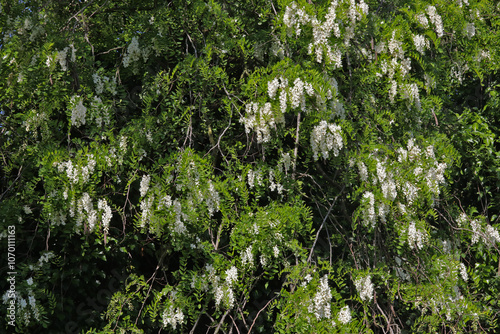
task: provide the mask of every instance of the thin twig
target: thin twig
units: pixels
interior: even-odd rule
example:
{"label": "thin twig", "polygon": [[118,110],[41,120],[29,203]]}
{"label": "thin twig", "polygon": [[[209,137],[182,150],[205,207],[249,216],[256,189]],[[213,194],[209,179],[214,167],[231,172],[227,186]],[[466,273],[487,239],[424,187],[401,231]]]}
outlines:
{"label": "thin twig", "polygon": [[275,299],[278,297],[276,296],[274,297],[266,303],[266,305],[260,310],[259,311],[255,317],[250,328],[248,332],[248,334],[250,334],[252,329],[255,324],[256,320],[261,312]]}
{"label": "thin twig", "polygon": [[137,325],[138,320],[141,314],[145,304],[148,298],[154,284],[154,280],[158,271],[158,270],[161,266],[164,258],[166,254],[166,252],[163,252],[163,254],[161,256],[157,266],[153,274],[148,280],[146,283],[147,283],[150,281],[152,281],[149,288],[144,300],[144,301],[142,304],[135,322],[135,325]]}
{"label": "thin twig", "polygon": [[[217,334],[220,329],[220,328],[226,317],[229,313],[230,310],[227,310],[221,319],[214,332],[214,334]],[[223,332],[225,333],[224,330]]]}
{"label": "thin twig", "polygon": [[339,194],[336,196],[323,220],[323,221],[320,227],[317,232],[314,243],[313,244],[311,248],[311,250],[307,260],[307,262],[310,262],[311,260],[314,249],[319,237],[319,235],[322,229],[332,210],[337,200],[342,193],[345,188],[345,185],[344,185]]}
{"label": "thin twig", "polygon": [[94,3],[94,1],[92,1],[90,2],[81,9],[78,12],[68,19],[67,23],[69,24],[69,22],[73,19],[77,20],[78,21],[76,18],[79,14],[83,13],[88,7]]}
{"label": "thin twig", "polygon": [[23,167],[22,165],[19,169],[18,174],[16,178],[2,194],[1,196],[0,194],[0,199],[4,198],[3,197],[17,181],[20,178],[22,169],[23,169]]}
{"label": "thin twig", "polygon": [[[237,329],[235,330],[239,333],[237,334],[240,334],[240,332],[236,323],[234,320],[234,318],[230,315],[229,315],[232,321],[234,329],[235,328]],[[232,327],[231,329],[230,333],[232,331]]]}
{"label": "thin twig", "polygon": [[189,34],[187,32],[186,34],[193,47],[195,54],[195,58],[198,58],[198,56],[196,48]]}
{"label": "thin twig", "polygon": [[110,53],[110,52],[115,50],[124,49],[124,47],[117,47],[110,49],[107,51],[101,52],[97,54],[97,56],[106,54]]}
{"label": "thin twig", "polygon": [[194,325],[189,334],[194,334],[194,331],[197,326],[198,323],[203,313],[200,313]]}
{"label": "thin twig", "polygon": [[50,250],[49,249],[49,245],[50,233],[50,228],[49,226],[47,231],[46,246],[46,251]]}
{"label": "thin twig", "polygon": [[[129,202],[131,204],[129,200],[129,195],[131,183],[129,183],[128,186],[127,193],[124,205],[122,211],[123,212],[122,215],[123,231],[123,235],[125,236],[126,218],[126,216],[125,211],[127,202]],[[132,178],[133,179],[137,171],[136,169]]]}

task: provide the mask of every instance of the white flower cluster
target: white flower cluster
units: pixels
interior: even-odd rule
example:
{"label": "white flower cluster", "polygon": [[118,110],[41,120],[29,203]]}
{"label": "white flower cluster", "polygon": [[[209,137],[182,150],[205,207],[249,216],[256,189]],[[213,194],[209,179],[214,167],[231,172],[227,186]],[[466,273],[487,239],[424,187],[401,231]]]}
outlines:
{"label": "white flower cluster", "polygon": [[260,257],[260,262],[262,266],[262,267],[266,267],[268,263],[267,261],[268,261],[267,257],[266,256],[262,254]]}
{"label": "white flower cluster", "polygon": [[74,184],[78,183],[81,178],[83,185],[87,182],[94,171],[96,164],[93,154],[88,154],[87,165],[80,167],[77,164],[73,165],[71,160],[57,164],[59,174],[65,172],[70,182]]}
{"label": "white flower cluster", "polygon": [[[475,16],[475,18],[476,18],[480,21],[484,21],[484,18],[482,17],[480,12],[479,9],[476,8],[474,12]],[[472,14],[471,17],[473,17]]]}
{"label": "white flower cluster", "polygon": [[117,85],[116,81],[116,77],[111,78],[107,76],[103,76],[101,77],[98,73],[94,73],[92,76],[95,87],[95,91],[99,95],[103,93],[105,89],[113,95],[113,96],[117,94],[116,85]]}
{"label": "white flower cluster", "polygon": [[112,213],[111,209],[104,198],[98,201],[98,208],[99,209],[95,210],[91,199],[89,194],[85,192],[82,196],[77,202],[77,214],[76,221],[77,233],[79,233],[82,222],[86,219],[87,225],[87,231],[90,232],[94,231],[96,223],[98,223],[98,218],[100,214],[103,225],[103,229],[106,234],[109,230],[109,224],[112,217]]}
{"label": "white flower cluster", "polygon": [[86,191],[78,201],[77,208],[78,213],[76,221],[77,223],[77,227],[80,227],[82,222],[87,218],[87,228],[89,232],[93,232],[97,219],[97,211],[93,208],[92,200],[89,195]]}
{"label": "white flower cluster", "polygon": [[173,204],[172,198],[170,195],[166,195],[160,200],[158,204],[157,209],[160,210],[163,208],[167,208],[172,206]]}
{"label": "white flower cluster", "polygon": [[464,5],[468,6],[469,5],[468,0],[457,0],[457,4],[460,8],[461,7]]}
{"label": "white flower cluster", "polygon": [[401,187],[402,189],[403,194],[404,194],[407,201],[409,205],[412,205],[415,199],[417,198],[418,194],[418,190],[419,190],[416,186],[409,182],[405,182],[405,184]]}
{"label": "white flower cluster", "polygon": [[438,14],[435,6],[428,6],[426,10],[427,13],[430,21],[435,27],[436,35],[440,38],[444,35],[444,30],[441,16]]}
{"label": "white flower cluster", "polygon": [[397,94],[397,82],[395,80],[391,80],[391,86],[389,90],[389,99],[391,103],[394,103],[395,101],[394,99]]}
{"label": "white flower cluster", "polygon": [[175,309],[173,305],[170,305],[169,307],[164,310],[162,318],[163,320],[163,326],[166,327],[170,324],[174,330],[175,330],[178,324],[182,324],[184,321],[184,315],[181,309],[177,308],[176,307]]}
{"label": "white flower cluster", "polygon": [[439,195],[440,192],[439,185],[445,183],[444,174],[446,168],[446,164],[444,163],[437,163],[436,161],[435,166],[429,168],[429,169],[425,177],[426,179],[427,185],[430,190],[436,195]]}
{"label": "white flower cluster", "polygon": [[[323,61],[323,54],[326,53],[328,60],[334,63],[337,67],[341,67],[341,55],[340,50],[336,47],[332,49],[329,40],[332,34],[337,38],[341,38],[341,33],[340,28],[343,24],[341,19],[337,19],[337,11],[339,4],[337,0],[331,1],[331,3],[327,13],[323,22],[321,22],[313,15],[307,14],[303,8],[299,8],[295,2],[286,7],[283,19],[284,24],[289,28],[295,29],[295,33],[299,36],[301,32],[301,25],[311,25],[313,30],[313,42],[309,44],[308,49],[309,54],[315,53],[316,61],[320,63]],[[350,0],[348,9],[346,13],[350,20],[345,28],[344,43],[348,46],[351,40],[354,36],[354,29],[356,22],[362,19],[362,17],[368,13],[368,5],[362,0],[357,3],[353,0]]]}
{"label": "white flower cluster", "polygon": [[67,70],[67,51],[65,50],[61,50],[57,52],[55,56],[55,60],[60,64],[62,70],[65,71]]}
{"label": "white flower cluster", "polygon": [[271,168],[269,171],[269,183],[270,183],[269,187],[270,191],[277,191],[280,195],[282,194],[284,189],[283,185],[277,182],[274,182],[275,177],[274,172]]}
{"label": "white flower cluster", "polygon": [[375,201],[373,193],[369,191],[366,191],[363,195],[363,200],[366,204],[365,203],[366,207],[363,213],[363,220],[365,224],[366,225],[370,224],[373,228],[374,227],[376,222],[375,206]]}
{"label": "white flower cluster", "polygon": [[478,242],[480,237],[480,229],[481,227],[479,223],[476,219],[474,219],[470,221],[470,225],[472,229],[472,237],[471,241],[473,245],[474,244]]}
{"label": "white flower cluster", "polygon": [[[360,207],[360,218],[364,225],[374,227],[378,218],[384,224],[388,216],[394,213],[390,209],[392,204],[396,204],[400,215],[410,218],[415,216],[412,206],[416,203],[421,195],[427,190],[431,192],[433,196],[438,196],[440,192],[440,186],[445,182],[444,173],[446,169],[446,163],[439,163],[434,154],[434,147],[430,145],[423,149],[414,143],[414,139],[409,139],[406,150],[403,146],[397,149],[397,161],[381,161],[376,157],[381,153],[376,150],[371,155],[372,165],[377,164],[374,173],[369,173],[366,164],[358,159],[357,163],[360,179],[367,188],[363,194]],[[419,231],[414,223],[400,230],[403,235],[410,235],[407,239],[412,247],[416,244],[418,249],[422,248],[426,238],[425,230]],[[408,179],[407,175],[401,175],[404,170],[413,171],[412,179]],[[376,197],[375,194],[380,194],[384,197]],[[378,191],[373,188],[378,188]]]}
{"label": "white flower cluster", "polygon": [[[183,164],[179,162],[176,172],[183,175],[178,175],[177,181],[174,185],[178,191],[185,189],[187,198],[183,199],[174,199],[169,195],[162,193],[162,188],[158,185],[151,186],[151,179],[150,175],[146,175],[142,176],[140,184],[140,194],[141,200],[140,205],[142,213],[139,222],[142,229],[152,221],[156,221],[155,211],[165,211],[170,215],[171,219],[169,219],[170,231],[173,237],[177,235],[185,234],[188,230],[186,226],[193,218],[192,214],[196,212],[201,213],[203,206],[203,202],[205,202],[208,213],[211,216],[219,210],[221,198],[214,183],[210,180],[202,183],[201,174],[195,161],[191,160],[186,168],[183,168]],[[156,233],[157,224],[148,226],[153,229],[152,231]],[[173,180],[173,175],[167,176],[167,183]]]}
{"label": "white flower cluster", "polygon": [[228,285],[228,286],[232,286],[237,280],[238,276],[238,272],[236,267],[234,266],[233,265],[230,269],[226,270],[226,281]]}
{"label": "white flower cluster", "polygon": [[318,290],[315,295],[313,301],[309,304],[308,311],[316,316],[317,320],[320,320],[324,318],[330,319],[331,315],[331,308],[330,304],[332,296],[330,288],[328,284],[328,276],[324,275],[320,280]]}
{"label": "white flower cluster", "polygon": [[[394,201],[397,196],[396,184],[393,179],[393,175],[391,172],[387,172],[385,163],[381,162],[376,159],[377,163],[377,176],[373,178],[372,182],[375,186],[379,182],[383,196],[389,201]],[[369,191],[365,191],[362,199],[364,208],[362,212],[362,218],[365,226],[369,226],[374,227],[376,223],[377,215],[375,208],[375,198],[373,193]],[[386,222],[386,216],[389,212],[389,205],[383,201],[377,202],[378,212],[378,216],[382,222]],[[358,166],[361,180],[368,181],[368,172],[365,164],[359,161]]]}
{"label": "white flower cluster", "polygon": [[59,211],[55,212],[50,212],[48,213],[48,217],[50,221],[53,226],[58,226],[65,225],[66,223],[67,216],[66,215],[63,211]]}
{"label": "white flower cluster", "polygon": [[491,247],[497,243],[500,243],[500,235],[497,229],[488,224],[485,229],[483,239],[484,243]]}
{"label": "white flower cluster", "polygon": [[418,85],[415,83],[404,84],[401,86],[401,90],[402,98],[408,100],[409,104],[415,104],[418,110],[422,109],[421,108]]}
{"label": "white flower cluster", "polygon": [[305,12],[303,8],[299,8],[295,2],[293,2],[288,6],[286,7],[285,12],[283,19],[284,24],[289,28],[294,27],[296,31],[295,31],[298,36],[301,32],[300,24],[304,25],[308,23],[310,19],[309,15]]}
{"label": "white flower cluster", "polygon": [[253,255],[252,250],[253,248],[251,244],[250,246],[246,248],[244,252],[241,255],[241,259],[243,267],[244,266],[252,266],[253,264]]}
{"label": "white flower cluster", "polygon": [[397,58],[403,59],[404,55],[404,51],[402,46],[403,44],[402,42],[396,39],[396,32],[395,29],[392,33],[392,35],[388,45],[389,53]]}
{"label": "white flower cluster", "polygon": [[[237,268],[233,266],[225,272],[226,275],[225,282],[221,282],[220,278],[211,264],[207,264],[205,269],[206,273],[202,275],[202,278],[205,278],[212,284],[215,301],[216,306],[219,307],[222,302],[226,308],[230,309],[234,307],[235,299],[233,289],[233,284],[237,281],[238,275]],[[203,284],[202,289],[207,290],[208,288],[208,284]]]}
{"label": "white flower cluster", "polygon": [[255,181],[257,181],[257,185],[261,186],[262,184],[262,174],[260,170],[252,171],[254,170],[250,169],[247,174],[248,184],[250,188],[253,188],[255,185]]}
{"label": "white flower cluster", "polygon": [[371,301],[373,297],[374,292],[374,288],[370,275],[366,275],[368,276],[357,278],[354,283],[356,288],[356,289],[360,295],[361,300],[366,300]]}
{"label": "white flower cluster", "polygon": [[[420,166],[415,169],[415,173],[418,181],[424,180],[426,183],[430,191],[436,196],[440,194],[440,190],[439,186],[445,182],[444,173],[447,166],[446,163],[439,163],[435,158],[433,151],[433,146],[428,146],[425,152],[425,156],[432,161],[428,168],[427,172],[420,174],[422,170]],[[406,161],[407,156],[410,161],[417,161],[421,156],[421,150],[419,146],[414,144],[413,139],[409,139],[407,146],[408,150],[401,148],[398,150],[399,154],[398,161],[402,162]],[[418,188],[407,181],[403,187],[403,191],[407,198],[410,205],[418,195]]]}
{"label": "white flower cluster", "polygon": [[333,156],[338,156],[339,152],[343,146],[342,131],[339,125],[333,124],[329,124],[323,120],[319,125],[315,126],[311,134],[310,141],[314,156],[314,160],[318,160],[320,154],[324,159],[328,159],[331,151],[333,151]]}
{"label": "white flower cluster", "polygon": [[127,137],[122,135],[121,137],[120,135],[120,140],[119,144],[120,152],[121,150],[124,154],[125,153],[127,149]]}
{"label": "white flower cluster", "polygon": [[452,246],[452,244],[450,240],[442,240],[441,243],[442,243],[443,251],[446,254],[451,254]]}
{"label": "white flower cluster", "polygon": [[425,36],[417,34],[418,35],[413,35],[413,39],[415,46],[416,50],[424,56],[425,50],[430,48],[430,45],[429,40],[426,39]]}
{"label": "white flower cluster", "polygon": [[[410,104],[415,102],[417,109],[420,109],[420,102],[418,86],[416,83],[403,83],[398,85],[398,83],[394,78],[395,74],[399,72],[402,79],[407,78],[411,70],[411,59],[404,56],[403,43],[396,38],[396,30],[394,30],[391,38],[388,44],[388,48],[390,55],[394,57],[388,62],[387,60],[383,59],[380,64],[381,72],[376,74],[378,78],[387,75],[391,86],[388,91],[389,99],[393,104],[398,91],[398,86],[401,88],[400,92],[401,98],[408,100]],[[415,35],[413,38],[417,51],[424,53],[425,49],[430,47],[429,41],[420,35]],[[385,46],[383,46],[380,51],[385,51]]]}
{"label": "white flower cluster", "polygon": [[386,179],[387,175],[386,169],[384,163],[380,162],[377,158],[377,163],[376,167],[377,175],[379,182],[382,183]]}
{"label": "white flower cluster", "polygon": [[338,321],[342,323],[342,324],[346,324],[350,322],[352,318],[351,315],[349,306],[346,305],[340,310],[337,317]]}
{"label": "white flower cluster", "polygon": [[71,121],[72,125],[78,127],[82,125],[85,125],[86,121],[86,115],[87,109],[83,104],[83,98],[82,98],[78,96],[73,96],[70,101],[70,105],[72,106],[71,111],[72,112]]}
{"label": "white flower cluster", "polygon": [[123,135],[120,137],[118,150],[114,147],[110,147],[109,150],[109,154],[105,156],[106,164],[107,162],[108,167],[112,167],[117,162],[119,166],[123,164],[124,155],[126,154],[127,150],[127,137]]}
{"label": "white flower cluster", "polygon": [[55,57],[55,60],[59,62],[60,65],[62,70],[65,71],[67,70],[67,62],[68,52],[71,48],[71,56],[70,58],[71,62],[75,62],[76,58],[76,50],[73,45],[72,43],[69,47],[65,47],[63,50],[57,51],[57,53]]}
{"label": "white flower cluster", "polygon": [[211,182],[209,181],[208,191],[207,192],[205,196],[205,201],[208,208],[209,214],[212,217],[213,213],[218,211],[219,209],[220,202],[220,198],[218,193]]}
{"label": "white flower cluster", "polygon": [[461,213],[459,217],[456,220],[459,227],[464,227],[470,224],[470,227],[472,231],[471,243],[473,244],[477,243],[481,239],[489,247],[493,246],[497,243],[500,243],[500,235],[497,229],[492,226],[487,224],[485,228],[482,227],[478,219],[469,219],[465,213]]}
{"label": "white flower cluster", "polygon": [[416,304],[422,312],[432,311],[430,312],[434,314],[446,319],[448,322],[462,318],[464,314],[472,314],[477,320],[477,316],[464,299],[463,295],[461,295],[459,287],[456,285],[449,289],[444,289],[440,286],[432,298],[428,301]]}
{"label": "white flower cluster", "polygon": [[126,67],[130,66],[132,62],[133,63],[137,62],[140,60],[141,56],[144,58],[144,62],[145,60],[146,62],[149,55],[149,53],[147,49],[140,50],[139,43],[137,37],[134,36],[131,41],[129,45],[123,58],[123,66]]}
{"label": "white flower cluster", "polygon": [[88,118],[90,124],[91,120],[95,120],[96,125],[100,128],[104,125],[109,126],[111,121],[110,116],[111,118],[110,111],[110,107],[105,105],[102,101],[100,97],[94,96],[93,100],[91,103],[91,112]]}
{"label": "white flower cluster", "polygon": [[150,175],[143,175],[143,176],[140,183],[140,196],[143,197],[146,195],[149,189],[149,186],[151,178]]}
{"label": "white flower cluster", "polygon": [[467,23],[467,24],[464,29],[464,35],[465,35],[470,39],[475,36],[476,32],[476,30],[474,24],[475,23]]}
{"label": "white flower cluster", "polygon": [[316,61],[321,64],[323,60],[323,52],[326,51],[327,58],[337,66],[335,67],[341,67],[341,54],[337,47],[332,52],[332,49],[328,42],[328,41],[333,31],[334,37],[340,38],[341,35],[339,23],[335,22],[336,16],[337,1],[332,1],[327,14],[325,17],[325,21],[321,23],[314,16],[311,20],[311,24],[313,28],[313,43],[310,43],[308,47],[308,53],[312,54],[314,49],[316,56]]}
{"label": "white flower cluster", "polygon": [[263,143],[270,141],[270,128],[275,126],[277,121],[271,109],[271,103],[266,103],[261,107],[259,107],[259,103],[252,102],[246,105],[246,117],[241,116],[240,122],[244,124],[246,133],[250,133],[250,130],[254,130],[257,134],[257,143]]}
{"label": "white flower cluster", "polygon": [[480,50],[476,57],[475,56],[475,61],[480,62],[486,59],[487,60],[491,60],[491,54],[489,50]]}
{"label": "white flower cluster", "polygon": [[40,267],[44,264],[42,263],[48,263],[48,262],[50,259],[55,257],[54,253],[51,251],[45,251],[47,252],[43,252],[43,253],[40,257],[38,261],[38,262],[37,266]]}
{"label": "white flower cluster", "polygon": [[291,157],[289,153],[282,153],[282,156],[278,165],[278,170],[281,172],[285,171],[285,173],[288,173],[293,164]]}
{"label": "white flower cluster", "polygon": [[154,196],[152,195],[145,198],[143,199],[140,204],[140,208],[142,212],[140,222],[140,227],[143,228],[146,226],[146,223],[149,223],[152,217],[153,212],[152,211],[153,204],[154,200]]}
{"label": "white flower cluster", "polygon": [[[41,320],[41,316],[40,311],[41,306],[37,305],[35,296],[31,287],[33,283],[32,278],[28,278],[27,282],[30,287],[27,290],[28,293],[27,300],[17,291],[15,293],[15,298],[16,310],[17,316],[23,320],[25,325],[28,326],[32,321],[31,316],[37,322]],[[10,296],[10,289],[4,293],[2,298],[3,304],[8,305],[12,302],[12,296]]]}
{"label": "white flower cluster", "polygon": [[175,214],[174,231],[175,233],[180,234],[184,234],[187,230],[185,226],[184,221],[186,221],[188,217],[187,216],[183,211],[182,213],[182,207],[181,203],[177,200],[173,200],[173,206]]}
{"label": "white flower cluster", "polygon": [[305,94],[304,90],[305,86],[308,86],[307,92],[311,95],[315,94],[313,89],[311,85],[303,82],[300,78],[296,78],[294,82],[294,86],[290,88],[289,94],[290,92],[290,97],[291,107],[295,109],[296,108],[300,107],[302,111],[305,111]]}
{"label": "white flower cluster", "polygon": [[[164,196],[159,196],[158,192],[160,188],[156,187],[150,188],[150,175],[144,175],[141,180],[140,192],[142,199],[140,203],[141,212],[141,216],[139,220],[141,229],[143,228],[152,221],[155,207],[154,209],[155,198],[159,198],[156,206],[156,210],[169,209],[173,214],[174,218],[172,222],[174,226],[171,226],[173,233],[181,235],[186,233],[188,231],[184,223],[189,220],[188,216],[182,209],[182,203],[177,199],[172,200],[172,197],[168,195]],[[192,205],[191,199],[187,201],[188,210],[189,212],[189,205]],[[200,202],[204,197],[200,194]]]}
{"label": "white flower cluster", "polygon": [[32,211],[28,205],[24,205],[23,209],[26,215],[27,214],[31,214],[32,212]]}
{"label": "white flower cluster", "polygon": [[408,243],[411,249],[417,248],[417,250],[421,250],[423,248],[425,240],[426,240],[426,233],[420,229],[417,229],[415,222],[412,221],[409,225],[407,232],[407,237]]}
{"label": "white flower cluster", "polygon": [[315,90],[311,84],[303,81],[299,78],[296,78],[292,86],[288,88],[288,79],[281,77],[274,79],[268,83],[268,91],[270,99],[274,99],[279,88],[280,90],[279,98],[280,104],[280,109],[282,114],[278,116],[278,122],[283,124],[284,120],[283,114],[286,112],[288,105],[288,98],[292,109],[300,107],[302,111],[306,111],[306,94],[313,97],[315,94]]}
{"label": "white flower cluster", "polygon": [[102,212],[101,219],[102,219],[103,229],[104,233],[107,234],[109,230],[109,224],[111,220],[112,216],[112,213],[111,208],[107,203],[106,199],[99,199],[98,204],[98,210]]}
{"label": "white flower cluster", "polygon": [[[284,115],[289,107],[293,109],[301,108],[300,110],[306,112],[309,110],[306,106],[306,96],[316,97],[316,105],[320,108],[326,108],[326,102],[320,93],[315,89],[311,83],[304,81],[299,77],[294,80],[293,84],[289,86],[288,79],[280,76],[268,82],[268,95],[271,100],[279,99],[279,111],[273,111],[271,103],[268,102],[261,105],[255,102],[247,103],[245,115],[240,118],[240,123],[244,124],[246,133],[250,133],[251,130],[257,132],[257,143],[264,143],[270,140],[270,133],[272,128],[276,128],[276,124],[284,124],[285,120]],[[337,83],[334,78],[330,78],[328,84],[328,88],[319,88],[326,90],[326,100],[330,100],[332,104],[331,108],[339,117],[343,118],[345,113],[343,105],[339,100],[334,98],[338,92]],[[333,87],[334,93],[332,91]]]}
{"label": "white flower cluster", "polygon": [[280,57],[278,58],[283,59],[285,54],[283,45],[279,39],[274,35],[273,38],[271,46],[269,50],[275,57]]}
{"label": "white flower cluster", "polygon": [[268,94],[270,99],[274,99],[276,95],[278,88],[282,88],[283,89],[287,87],[288,87],[288,81],[287,79],[280,76],[279,78],[276,78],[271,81],[268,82]]}
{"label": "white flower cluster", "polygon": [[312,279],[312,277],[309,273],[304,277],[304,281],[301,284],[302,287],[304,287],[308,285]]}
{"label": "white flower cluster", "polygon": [[397,196],[397,192],[396,185],[392,177],[392,173],[389,173],[387,177],[383,179],[379,179],[379,180],[384,198],[385,198],[390,201],[394,201]]}
{"label": "white flower cluster", "polygon": [[460,263],[459,270],[461,276],[464,281],[467,282],[468,278],[467,269],[466,271],[466,266],[462,263]]}
{"label": "white flower cluster", "polygon": [[273,254],[275,258],[278,258],[279,256],[280,251],[277,245],[274,245],[273,248]]}
{"label": "white flower cluster", "polygon": [[[18,29],[18,33],[22,35],[26,31],[31,30],[33,27],[33,23],[29,17],[27,17],[24,19],[24,23],[23,25],[22,19],[18,21],[20,23],[20,27]],[[16,18],[16,22],[18,19],[20,18]]]}
{"label": "white flower cluster", "polygon": [[[325,108],[325,101],[311,83],[304,81],[300,78],[295,79],[292,86],[287,85],[289,80],[280,76],[268,82],[268,92],[269,96],[273,101],[275,98],[279,89],[279,98],[280,108],[282,115],[286,112],[289,102],[291,108],[299,108],[303,111],[309,111],[306,107],[306,96],[315,97],[317,106],[321,108]],[[332,110],[335,110],[338,115],[342,118],[344,111],[343,104],[333,97],[337,96],[338,88],[338,84],[334,78],[327,79],[326,100],[332,100]],[[284,123],[283,115],[278,116],[279,123]],[[331,92],[333,87],[335,94]],[[324,88],[320,88],[321,91]]]}
{"label": "white flower cluster", "polygon": [[429,23],[427,18],[425,14],[423,13],[419,13],[421,14],[417,14],[416,17],[417,21],[426,29],[430,28],[429,27]]}
{"label": "white flower cluster", "polygon": [[358,161],[357,165],[358,167],[360,177],[362,181],[366,182],[368,179],[368,171],[366,166],[362,161]]}

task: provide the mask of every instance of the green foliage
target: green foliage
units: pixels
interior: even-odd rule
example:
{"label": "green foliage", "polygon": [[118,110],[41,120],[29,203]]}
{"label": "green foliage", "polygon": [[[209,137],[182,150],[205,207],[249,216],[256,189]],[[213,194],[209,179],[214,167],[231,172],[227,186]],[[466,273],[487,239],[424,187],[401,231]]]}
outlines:
{"label": "green foliage", "polygon": [[[499,5],[490,0],[422,1],[308,1],[304,0],[174,1],[33,1],[0,1],[0,241],[16,264],[2,265],[2,278],[16,271],[16,297],[8,293],[11,286],[4,279],[2,316],[7,318],[9,301],[16,302],[15,319],[3,329],[16,332],[113,333],[186,332],[318,333],[421,332],[498,332],[500,196],[499,110]],[[10,232],[15,226],[15,249]]]}

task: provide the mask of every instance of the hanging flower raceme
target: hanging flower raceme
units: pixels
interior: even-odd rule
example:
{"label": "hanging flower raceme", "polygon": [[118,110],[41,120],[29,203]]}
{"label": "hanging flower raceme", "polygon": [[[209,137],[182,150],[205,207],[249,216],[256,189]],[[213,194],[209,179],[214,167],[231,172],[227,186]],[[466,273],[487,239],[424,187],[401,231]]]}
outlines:
{"label": "hanging flower raceme", "polygon": [[368,276],[357,278],[354,283],[357,290],[360,296],[361,300],[366,300],[370,301],[373,297],[374,288],[370,275],[366,275]]}
{"label": "hanging flower raceme", "polygon": [[330,152],[333,152],[333,156],[338,156],[340,151],[343,146],[342,131],[339,125],[333,124],[329,124],[325,121],[321,121],[319,125],[315,126],[311,134],[311,140],[310,138],[311,147],[313,151],[314,159],[318,160],[320,155],[325,159],[329,159]]}
{"label": "hanging flower raceme", "polygon": [[246,105],[246,117],[241,117],[240,122],[244,124],[246,133],[250,133],[251,130],[254,130],[257,134],[257,143],[267,143],[270,139],[270,133],[271,127],[275,126],[276,122],[275,118],[271,109],[271,103],[266,103],[262,106],[254,102],[252,102]]}
{"label": "hanging flower raceme", "polygon": [[320,282],[317,293],[315,295],[313,300],[309,306],[309,312],[314,314],[318,320],[325,318],[329,319],[331,316],[331,309],[330,304],[332,296],[330,288],[328,284],[328,276],[324,275],[320,280]]}

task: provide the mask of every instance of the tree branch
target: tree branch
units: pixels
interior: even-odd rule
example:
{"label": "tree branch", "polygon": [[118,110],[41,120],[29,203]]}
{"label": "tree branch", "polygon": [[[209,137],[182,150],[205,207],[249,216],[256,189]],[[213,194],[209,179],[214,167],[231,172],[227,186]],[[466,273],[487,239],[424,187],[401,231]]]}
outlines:
{"label": "tree branch", "polygon": [[336,196],[323,220],[322,224],[321,225],[316,234],[316,236],[314,242],[307,260],[307,262],[310,262],[311,260],[314,249],[319,237],[319,235],[325,223],[333,208],[333,207],[337,201],[337,200],[342,193],[345,188],[345,185],[344,185],[341,190],[339,194]]}

